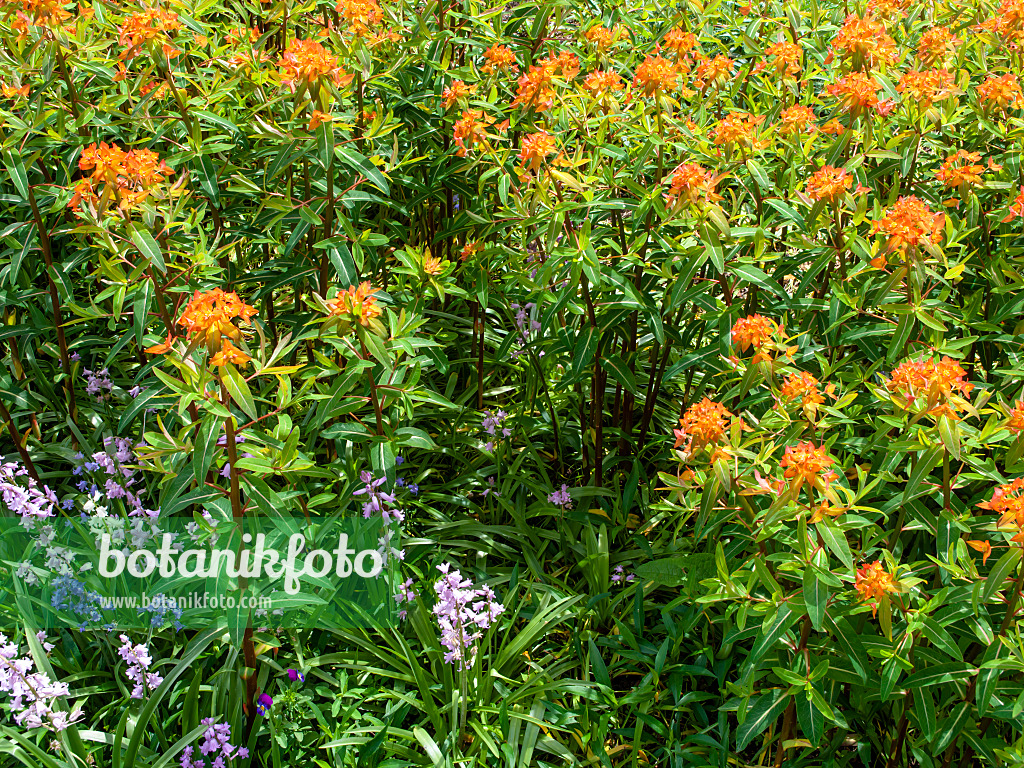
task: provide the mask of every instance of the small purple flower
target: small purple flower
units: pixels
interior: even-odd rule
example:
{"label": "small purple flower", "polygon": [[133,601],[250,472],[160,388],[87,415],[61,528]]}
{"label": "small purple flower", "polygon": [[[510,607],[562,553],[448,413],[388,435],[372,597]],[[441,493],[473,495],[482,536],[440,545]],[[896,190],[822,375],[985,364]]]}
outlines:
{"label": "small purple flower", "polygon": [[295,682],[295,681],[304,682],[306,676],[301,672],[294,669],[287,669],[287,675],[290,681]]}
{"label": "small purple flower", "polygon": [[409,484],[408,489],[413,496],[418,496],[419,488],[418,484]]}
{"label": "small purple flower", "polygon": [[548,495],[548,501],[553,504],[560,507],[564,510],[572,509],[572,500],[566,484],[562,484],[561,490],[552,493]]}
{"label": "small purple flower", "polygon": [[259,696],[259,697],[256,703],[257,714],[261,716],[267,716],[273,703],[272,699],[268,694],[264,693]]}
{"label": "small purple flower", "polygon": [[403,464],[405,460],[403,456],[399,455],[395,456],[396,465],[401,465]]}
{"label": "small purple flower", "polygon": [[70,360],[73,362],[77,362],[81,360],[81,355],[77,352],[73,352],[70,356]]}

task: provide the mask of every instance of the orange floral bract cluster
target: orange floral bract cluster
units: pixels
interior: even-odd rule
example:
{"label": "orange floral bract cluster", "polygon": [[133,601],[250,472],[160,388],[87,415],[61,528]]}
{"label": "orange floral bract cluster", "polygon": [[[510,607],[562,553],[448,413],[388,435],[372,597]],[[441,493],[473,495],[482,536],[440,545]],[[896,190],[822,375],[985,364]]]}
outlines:
{"label": "orange floral bract cluster", "polygon": [[756,116],[743,112],[735,112],[728,115],[715,126],[714,133],[714,144],[719,145],[730,145],[734,143],[746,147],[755,147],[761,144],[755,140],[758,129],[765,119],[764,115]]}
{"label": "orange floral bract cluster", "polygon": [[790,402],[800,398],[803,407],[812,409],[824,402],[824,398],[818,388],[819,380],[807,372],[801,372],[789,374],[784,381],[780,391],[781,398],[785,401]]}
{"label": "orange floral bract cluster", "polygon": [[355,37],[362,37],[367,35],[372,27],[379,25],[383,18],[383,10],[375,0],[339,0],[336,5],[336,11],[350,24],[349,28]]}
{"label": "orange floral bract cluster", "polygon": [[1012,107],[1019,107],[1024,100],[1019,81],[1016,75],[1009,73],[999,77],[992,75],[977,87],[979,102],[983,107],[991,103],[1002,110]]}
{"label": "orange floral bract cluster", "polygon": [[221,367],[228,364],[237,365],[244,365],[251,361],[252,358],[244,352],[233,345],[230,339],[224,339],[220,349],[210,360],[210,364],[215,367]]}
{"label": "orange floral bract cluster", "polygon": [[977,164],[981,159],[981,154],[976,152],[968,152],[964,150],[959,150],[946,158],[939,169],[935,173],[936,177],[948,188],[956,188],[965,189],[970,186],[982,182],[981,174],[984,170],[984,166]]}
{"label": "orange floral bract cluster", "polygon": [[802,442],[795,446],[787,446],[779,466],[785,469],[784,478],[790,481],[790,487],[795,495],[805,483],[821,491],[825,490],[836,477],[835,473],[828,469],[834,462],[823,447],[817,447],[811,442]]}
{"label": "orange floral bract cluster", "polygon": [[444,108],[448,109],[458,101],[467,97],[472,94],[473,89],[465,84],[462,80],[454,80],[451,85],[443,90],[442,99]]}
{"label": "orange floral bract cluster", "polygon": [[197,290],[176,324],[185,328],[187,337],[193,342],[202,342],[213,355],[221,351],[222,339],[231,339],[237,341],[240,337],[240,329],[232,323],[236,317],[247,323],[258,312],[255,308],[244,303],[236,293],[227,293],[219,288],[204,292]]}
{"label": "orange floral bract cluster", "polygon": [[757,314],[738,319],[731,330],[732,342],[742,353],[752,348],[757,352],[751,363],[756,363],[770,358],[763,348],[772,338],[780,334],[781,328],[775,321]]}
{"label": "orange floral bract cluster", "polygon": [[660,56],[648,56],[639,66],[636,71],[633,83],[633,88],[642,92],[645,96],[649,96],[674,90],[680,73],[678,67],[672,62]]}
{"label": "orange floral bract cluster", "polygon": [[771,46],[765,51],[766,55],[775,57],[773,64],[778,74],[784,77],[796,77],[801,71],[800,61],[802,56],[802,49],[799,45],[784,40]]}
{"label": "orange floral bract cluster", "polygon": [[827,87],[828,93],[840,100],[848,111],[855,111],[874,108],[879,102],[877,95],[879,88],[877,82],[870,76],[859,72],[855,72],[842,78]]}
{"label": "orange floral bract cluster", "polygon": [[376,290],[369,282],[364,281],[358,286],[352,286],[339,292],[335,298],[327,302],[331,317],[340,317],[357,323],[365,327],[370,327],[371,322],[381,315],[382,311],[381,307],[376,304],[377,300],[374,294]]}
{"label": "orange floral bract cluster", "polygon": [[919,41],[917,49],[917,56],[925,65],[932,66],[942,61],[955,52],[956,48],[964,42],[956,37],[948,27],[934,27],[923,32]]}
{"label": "orange floral bract cluster", "polygon": [[683,163],[675,168],[668,178],[668,188],[665,193],[666,199],[666,204],[670,206],[679,200],[686,205],[695,205],[702,201],[711,202],[722,198],[714,193],[715,179],[712,172],[698,164],[690,163]]}
{"label": "orange floral bract cluster", "polygon": [[853,178],[845,169],[826,165],[814,173],[808,181],[806,189],[808,196],[815,201],[833,201],[845,194],[852,184]]}
{"label": "orange floral bract cluster", "polygon": [[934,103],[948,98],[956,93],[956,88],[952,73],[942,69],[933,69],[924,71],[911,70],[903,74],[896,87],[897,92],[904,95],[916,103],[920,109],[929,109]]}
{"label": "orange floral bract cluster", "polygon": [[944,357],[938,362],[931,359],[916,361],[904,361],[891,373],[891,379],[885,382],[887,389],[891,392],[897,392],[906,399],[904,407],[909,410],[919,409],[918,400],[924,396],[926,412],[935,417],[944,415],[956,419],[958,411],[962,410],[964,404],[961,399],[969,396],[975,386],[966,380],[966,372],[955,359]]}
{"label": "orange floral bract cluster", "polygon": [[676,441],[674,447],[678,448],[685,443],[687,452],[694,453],[706,446],[716,444],[727,435],[730,420],[733,416],[722,403],[712,401],[706,397],[686,410],[680,421],[680,428],[674,430]]}
{"label": "orange floral bract cluster", "polygon": [[331,54],[319,43],[313,40],[292,39],[278,64],[281,69],[282,82],[294,91],[298,85],[304,83],[310,85],[329,80],[339,87],[350,81],[352,77],[339,66],[337,57]]}
{"label": "orange floral bract cluster", "polygon": [[855,587],[863,602],[872,602],[872,611],[873,617],[877,615],[878,602],[873,602],[881,599],[887,595],[898,591],[898,587],[892,574],[886,572],[880,560],[857,569]]}
{"label": "orange floral bract cluster", "polygon": [[555,139],[543,130],[523,137],[519,157],[526,170],[537,171],[548,156],[556,151]]}
{"label": "orange floral bract cluster", "polygon": [[82,202],[87,202],[99,213],[106,211],[110,203],[115,203],[119,211],[127,212],[141,203],[174,172],[156,153],[148,149],[124,150],[115,144],[102,143],[86,146],[79,160],[79,167],[83,172],[92,171],[90,175],[78,182],[68,207],[82,211]]}
{"label": "orange floral bract cluster", "polygon": [[812,108],[801,105],[794,105],[783,110],[780,114],[780,133],[787,135],[800,134],[816,129],[816,117]]}
{"label": "orange floral bract cluster", "polygon": [[464,157],[477,144],[488,147],[486,132],[486,128],[493,123],[493,118],[485,117],[482,110],[463,110],[461,118],[454,123],[454,141],[458,149],[456,153],[459,157]]}
{"label": "orange floral bract cluster", "polygon": [[888,209],[882,219],[871,222],[872,232],[887,237],[887,252],[896,252],[905,258],[926,243],[936,244],[941,241],[943,234],[944,214],[932,212],[925,202],[914,195],[899,198],[892,208]]}
{"label": "orange floral bract cluster", "polygon": [[894,40],[886,31],[884,25],[872,19],[870,15],[860,17],[851,13],[846,19],[843,26],[833,40],[832,49],[840,54],[842,58],[852,60],[853,67],[857,69],[874,67],[881,63],[894,64],[899,60],[899,54]]}
{"label": "orange floral bract cluster", "polygon": [[518,93],[512,104],[532,107],[535,111],[545,111],[553,106],[555,94],[554,81],[557,75],[567,82],[573,80],[579,72],[579,59],[569,51],[564,51],[558,55],[545,58],[518,79]]}
{"label": "orange floral bract cluster", "polygon": [[[178,14],[158,9],[148,9],[129,15],[119,29],[119,43],[124,49],[119,58],[123,59],[132,57],[140,46],[169,32],[181,29],[182,25],[178,20]],[[168,54],[175,49],[167,43],[164,44],[163,51]]]}
{"label": "orange floral bract cluster", "polygon": [[487,74],[492,74],[498,71],[509,70],[516,73],[518,69],[514,52],[508,46],[496,44],[484,52],[483,56],[487,63],[480,69]]}
{"label": "orange floral bract cluster", "polygon": [[1011,540],[1017,543],[1024,543],[1024,478],[1017,478],[1010,483],[999,486],[989,501],[978,503],[978,507],[999,514],[998,527],[1011,530],[1015,533]]}

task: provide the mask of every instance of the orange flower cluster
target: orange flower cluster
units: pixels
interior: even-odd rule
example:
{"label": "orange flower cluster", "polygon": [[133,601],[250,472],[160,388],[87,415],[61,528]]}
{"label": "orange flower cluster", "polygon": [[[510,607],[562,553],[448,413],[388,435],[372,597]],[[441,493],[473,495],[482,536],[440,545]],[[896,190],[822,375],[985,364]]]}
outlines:
{"label": "orange flower cluster", "polygon": [[621,77],[618,73],[610,71],[604,71],[599,70],[589,73],[584,82],[582,87],[590,92],[596,97],[606,96],[623,89],[623,85]]}
{"label": "orange flower cluster", "polygon": [[772,359],[763,348],[776,336],[781,332],[780,326],[773,320],[758,314],[754,314],[737,320],[731,331],[732,342],[742,353],[752,348],[756,351],[752,364]]}
{"label": "orange flower cluster", "polygon": [[855,587],[862,601],[871,603],[873,617],[877,616],[878,601],[887,595],[898,591],[898,587],[892,574],[886,572],[880,560],[857,569]]}
{"label": "orange flower cluster", "polygon": [[963,408],[963,398],[968,397],[975,386],[966,380],[966,372],[955,359],[943,357],[938,363],[931,359],[916,361],[905,361],[892,372],[891,379],[885,382],[889,392],[897,392],[906,399],[904,406],[907,410],[916,409],[918,399],[924,396],[926,413],[936,418],[942,416],[957,419],[957,412]]}
{"label": "orange flower cluster", "polygon": [[735,63],[730,57],[719,55],[712,59],[706,59],[700,62],[694,74],[694,82],[701,91],[710,86],[721,88],[726,84],[732,75]]}
{"label": "orange flower cluster", "polygon": [[877,95],[878,85],[872,77],[860,72],[854,72],[848,76],[840,78],[837,82],[828,86],[827,90],[829,94],[840,100],[848,111],[855,111],[874,108],[879,102]]}
{"label": "orange flower cluster", "polygon": [[803,372],[791,373],[785,379],[779,393],[783,401],[790,402],[800,398],[802,407],[813,409],[824,402],[824,398],[818,388],[819,381],[809,373]]}
{"label": "orange flower cluster", "polygon": [[350,24],[349,28],[355,37],[362,37],[367,35],[372,27],[379,25],[383,18],[383,10],[375,0],[339,0],[336,6],[336,11]]}
{"label": "orange flower cluster", "polygon": [[851,13],[846,19],[843,26],[837,34],[832,43],[832,50],[839,53],[843,59],[850,59],[854,69],[872,68],[882,63],[893,65],[899,60],[899,53],[894,40],[886,31],[884,25],[872,19],[870,15],[860,17]]}
{"label": "orange flower cluster", "polygon": [[458,101],[467,97],[472,94],[473,89],[465,84],[462,80],[454,80],[451,85],[443,90],[442,95],[443,106],[447,110]]}
{"label": "orange flower cluster", "polygon": [[1016,46],[1024,41],[1024,0],[1002,0],[996,14],[981,26],[999,35],[1004,41]]}
{"label": "orange flower cluster", "polygon": [[935,173],[936,177],[948,188],[959,188],[963,190],[970,186],[982,182],[981,173],[985,170],[982,165],[977,164],[981,159],[980,153],[960,150],[946,158],[939,169]]}
{"label": "orange flower cluster", "polygon": [[257,42],[261,36],[260,30],[253,28],[237,28],[227,33],[225,40],[226,44],[231,45],[238,45],[244,42],[251,44]]}
{"label": "orange flower cluster", "polygon": [[1010,205],[1008,215],[1001,219],[1002,223],[1008,223],[1018,217],[1024,217],[1024,187],[1021,187],[1020,192]]}
{"label": "orange flower cluster", "polygon": [[1022,94],[1019,81],[1016,75],[1009,73],[999,77],[991,76],[978,86],[977,91],[980,104],[984,107],[991,103],[1002,110],[1012,107],[1017,108],[1024,100],[1024,94]]}
{"label": "orange flower cluster", "polygon": [[648,56],[637,68],[633,83],[634,90],[642,91],[645,96],[650,96],[675,90],[680,73],[678,68],[674,63],[658,55],[656,56]]}
{"label": "orange flower cluster", "polygon": [[805,483],[823,492],[837,476],[834,471],[827,469],[835,462],[822,447],[817,447],[810,441],[800,443],[796,446],[787,446],[779,466],[785,469],[784,478],[790,481],[790,488],[795,495]]}
{"label": "orange flower cluster", "polygon": [[79,167],[82,172],[92,171],[90,175],[78,182],[69,205],[80,216],[82,203],[86,202],[98,212],[106,211],[109,202],[115,202],[119,210],[126,212],[142,203],[173,171],[157,154],[147,149],[141,149],[126,151],[115,144],[101,142],[98,147],[95,143],[85,148],[79,161]]}
{"label": "orange flower cluster", "polygon": [[543,130],[523,137],[519,157],[524,166],[524,170],[537,171],[548,156],[556,151],[555,139]]}
{"label": "orange flower cluster", "polygon": [[816,129],[816,117],[812,108],[801,105],[794,105],[783,110],[780,114],[780,121],[779,132],[785,135],[803,134]]}
{"label": "orange flower cluster", "polygon": [[668,178],[668,189],[665,194],[667,205],[671,206],[679,200],[688,206],[697,205],[701,200],[712,202],[721,199],[720,195],[715,194],[714,189],[716,181],[711,171],[698,164],[690,163],[683,163],[675,168]]}
{"label": "orange flower cluster", "polygon": [[722,403],[714,402],[706,397],[688,409],[680,420],[680,428],[673,430],[676,438],[675,448],[685,445],[686,452],[692,454],[707,446],[717,444],[727,435],[732,413],[728,411]]}
{"label": "orange flower cluster", "polygon": [[779,76],[793,78],[800,74],[801,70],[800,62],[802,55],[802,50],[799,45],[786,41],[782,41],[771,46],[765,51],[766,55],[775,57],[773,64]]}
{"label": "orange flower cluster", "polygon": [[30,91],[30,86],[26,83],[19,87],[17,86],[9,86],[5,83],[0,82],[0,91],[2,91],[4,97],[9,99],[28,98]]}
{"label": "orange flower cluster", "polygon": [[678,64],[684,64],[688,67],[689,52],[696,49],[698,41],[696,35],[681,28],[677,27],[672,29],[667,33],[662,41],[662,47],[672,52]]}
{"label": "orange flower cluster", "polygon": [[826,165],[814,173],[808,181],[806,189],[808,196],[815,201],[825,200],[831,202],[845,194],[852,184],[853,178],[845,169]]}
{"label": "orange flower cluster", "polygon": [[1006,428],[1018,435],[1024,432],[1024,400],[1018,400],[1010,411],[1009,417],[1006,424]]}
{"label": "orange flower cluster", "polygon": [[[942,239],[944,220],[944,215],[940,213],[933,213],[925,202],[914,196],[900,197],[891,209],[887,209],[883,218],[871,223],[873,233],[887,237],[887,252],[897,252],[904,258],[926,243],[936,243]],[[879,263],[884,263],[884,255],[872,261],[877,267]]]}
{"label": "orange flower cluster", "polygon": [[64,4],[59,0],[21,0],[21,8],[15,12],[15,18],[11,20],[11,30],[17,32],[19,42],[27,38],[29,26],[38,26],[59,27],[72,17],[64,8]]}
{"label": "orange flower cluster", "polygon": [[764,115],[755,116],[745,112],[735,112],[728,115],[717,123],[714,130],[714,143],[718,146],[736,144],[748,148],[761,146],[761,142],[756,142],[755,137],[758,129],[765,119]]}
{"label": "orange flower cluster", "polygon": [[934,27],[923,32],[919,41],[917,51],[917,56],[926,66],[932,66],[943,61],[955,52],[956,48],[964,42],[956,38],[948,27]]}
{"label": "orange flower cluster", "polygon": [[319,43],[313,40],[301,40],[296,38],[290,42],[278,64],[281,70],[281,81],[293,91],[301,84],[312,85],[325,80],[333,82],[338,88],[350,81],[353,76],[346,73],[339,65],[337,57],[331,54]]}
{"label": "orange flower cluster", "polygon": [[[161,37],[167,33],[181,29],[182,25],[178,20],[178,14],[158,9],[149,9],[129,15],[119,29],[119,44],[125,48],[118,58],[122,59],[131,58],[137,53],[137,49],[146,43]],[[163,53],[172,59],[179,52],[168,42],[164,42],[162,47]]]}
{"label": "orange flower cluster", "polygon": [[622,25],[617,25],[613,28],[608,28],[598,24],[589,28],[584,34],[584,38],[599,51],[606,50],[628,33]]}
{"label": "orange flower cluster", "polygon": [[521,105],[531,107],[537,111],[545,111],[553,106],[555,94],[554,89],[554,81],[556,76],[567,82],[573,80],[579,72],[579,59],[569,51],[565,51],[556,56],[551,56],[544,59],[519,78],[517,95],[511,106]]}
{"label": "orange flower cluster", "polygon": [[517,72],[518,68],[514,52],[508,46],[497,44],[485,51],[483,55],[486,62],[481,69],[485,74],[493,74],[498,71],[508,71]]}
{"label": "orange flower cluster", "polygon": [[233,345],[230,339],[224,339],[220,349],[210,360],[210,364],[215,367],[221,367],[228,364],[237,365],[245,365],[253,359],[244,352]]}
{"label": "orange flower cluster", "polygon": [[977,506],[1000,515],[998,522],[999,527],[1015,531],[1012,541],[1019,543],[1024,543],[1024,478],[1017,478],[1010,483],[999,486],[994,492],[992,498],[987,502],[981,502]]}
{"label": "orange flower cluster", "polygon": [[370,283],[364,281],[358,286],[352,286],[339,292],[335,298],[326,302],[331,316],[353,321],[365,327],[370,327],[371,322],[381,315],[382,310],[376,303],[377,299],[373,294],[376,290]]}
{"label": "orange flower cluster", "polygon": [[[218,288],[205,292],[197,291],[176,323],[186,329],[186,335],[193,343],[198,342],[203,343],[213,356],[222,351],[222,340],[227,339],[238,341],[241,334],[240,330],[232,321],[237,318],[246,323],[258,313],[255,308],[244,303],[236,293],[227,293]],[[229,350],[221,360],[236,355]]]}
{"label": "orange flower cluster", "polygon": [[461,118],[454,123],[454,140],[458,149],[456,154],[460,157],[465,157],[476,143],[486,148],[488,145],[487,141],[486,128],[493,123],[493,118],[485,117],[482,110],[463,110]]}
{"label": "orange flower cluster", "polygon": [[903,74],[896,87],[896,91],[917,103],[919,109],[924,110],[931,108],[932,104],[950,97],[956,93],[956,88],[952,73],[942,69],[933,69],[924,71],[911,70]]}

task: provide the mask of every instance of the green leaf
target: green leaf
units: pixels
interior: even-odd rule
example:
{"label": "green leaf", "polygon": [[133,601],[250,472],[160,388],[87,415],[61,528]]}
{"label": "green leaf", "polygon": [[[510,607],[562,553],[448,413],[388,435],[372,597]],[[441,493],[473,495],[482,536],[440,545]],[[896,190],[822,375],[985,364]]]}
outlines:
{"label": "green leaf", "polygon": [[258,418],[255,402],[248,385],[241,373],[233,365],[229,364],[221,368],[223,381],[232,399],[250,419],[254,420]]}
{"label": "green leaf", "polygon": [[752,158],[746,159],[746,165],[752,176],[760,188],[764,192],[769,192],[773,186],[765,170]]}
{"label": "green leaf", "polygon": [[593,639],[589,639],[589,655],[591,666],[593,670],[595,681],[602,685],[611,688],[611,679],[606,665],[601,655],[597,645]]}
{"label": "green leaf", "polygon": [[195,479],[199,487],[203,487],[217,448],[216,443],[221,431],[222,425],[220,419],[211,414],[203,417],[198,434],[194,442],[193,453],[193,467]]}
{"label": "green leaf", "polygon": [[933,697],[927,688],[920,687],[913,690],[914,706],[911,711],[916,717],[918,725],[926,739],[930,742],[934,737],[937,720]]}
{"label": "green leaf", "polygon": [[741,677],[740,685],[747,685],[756,670],[758,662],[778,643],[800,615],[792,610],[787,603],[783,603],[779,607],[774,620],[770,625],[767,630],[760,633],[756,642],[746,660],[746,665]]}
{"label": "green leaf", "polygon": [[907,691],[919,687],[925,687],[953,682],[965,678],[974,673],[975,668],[970,665],[962,663],[947,663],[932,666],[912,674],[904,681],[903,686]]}
{"label": "green leaf", "polygon": [[736,751],[741,751],[757,736],[768,728],[783,712],[789,700],[789,696],[781,689],[773,689],[755,698],[748,710],[745,719],[736,732]]}
{"label": "green leaf", "polygon": [[830,518],[826,517],[816,524],[816,528],[829,550],[833,552],[846,567],[852,571],[854,570],[854,560],[844,532],[835,521]]}
{"label": "green leaf", "polygon": [[129,224],[131,240],[136,246],[144,257],[148,259],[150,263],[154,265],[160,273],[166,273],[166,266],[160,246],[147,229],[139,229]]}
{"label": "green leaf", "polygon": [[997,592],[1006,587],[1005,581],[1016,568],[1021,559],[1021,548],[1014,547],[997,561],[986,579],[982,596],[983,602],[989,602]]}
{"label": "green leaf", "polygon": [[745,281],[756,285],[774,294],[778,297],[784,299],[789,298],[779,284],[768,276],[764,271],[755,266],[747,264],[733,264],[730,268],[730,272],[740,277]]}
{"label": "green leaf", "polygon": [[818,577],[814,568],[809,566],[804,569],[803,582],[803,596],[808,615],[815,630],[822,632],[829,593],[828,587]]}
{"label": "green leaf", "polygon": [[9,151],[4,151],[3,155],[6,167],[14,185],[23,200],[28,201],[30,196],[29,184],[27,174],[20,153],[16,154]]}
{"label": "green leaf", "polygon": [[195,160],[195,171],[204,194],[209,198],[214,207],[220,208],[219,189],[217,175],[215,166],[211,159],[205,155],[198,155]]}
{"label": "green leaf", "polygon": [[364,155],[348,147],[335,146],[335,154],[350,167],[362,174],[382,192],[387,195],[391,193],[386,178],[376,166]]}
{"label": "green leaf", "polygon": [[613,379],[631,393],[635,395],[638,391],[637,383],[633,374],[626,365],[622,358],[617,355],[609,355],[603,359],[602,364],[604,369],[608,371]]}
{"label": "green leaf", "polygon": [[934,744],[933,753],[937,755],[941,754],[963,730],[970,713],[971,705],[967,702],[962,702],[955,708],[950,716],[940,726],[938,730],[938,739]]}

